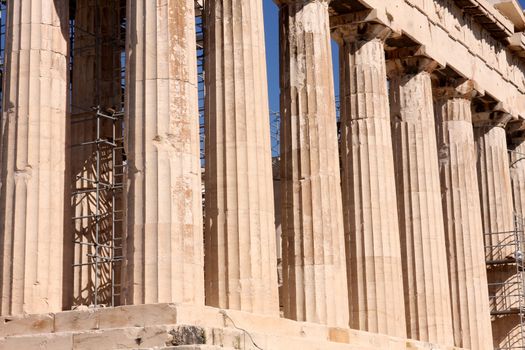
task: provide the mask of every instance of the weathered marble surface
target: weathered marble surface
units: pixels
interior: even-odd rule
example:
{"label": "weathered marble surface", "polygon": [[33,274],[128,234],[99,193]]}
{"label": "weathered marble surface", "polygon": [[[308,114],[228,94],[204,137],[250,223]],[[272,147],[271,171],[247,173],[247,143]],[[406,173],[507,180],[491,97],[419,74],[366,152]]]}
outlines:
{"label": "weathered marble surface", "polygon": [[0,169],[0,315],[60,311],[62,307],[62,294],[65,200],[69,201],[69,195],[65,187],[68,85],[68,14],[69,0],[32,0],[18,1],[12,0],[7,3],[11,11],[7,22],[6,71],[4,78]]}

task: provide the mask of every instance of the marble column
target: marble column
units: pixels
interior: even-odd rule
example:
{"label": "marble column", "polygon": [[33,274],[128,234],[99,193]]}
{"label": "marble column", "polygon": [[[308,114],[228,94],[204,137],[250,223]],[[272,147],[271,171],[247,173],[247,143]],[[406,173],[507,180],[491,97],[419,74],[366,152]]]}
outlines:
{"label": "marble column", "polygon": [[500,247],[492,250],[490,246],[505,244],[506,238],[514,228],[513,203],[511,185],[509,159],[505,128],[511,118],[509,114],[497,111],[476,113],[472,116],[475,123],[474,132],[478,155],[477,162],[477,169],[479,184],[483,229],[485,236],[486,254],[487,260],[496,260],[502,259],[513,253],[513,247]]}
{"label": "marble column", "polygon": [[[509,159],[505,127],[511,119],[510,114],[497,110],[488,110],[473,114],[473,119],[475,123],[474,136],[476,141],[478,154],[477,165],[483,229],[485,236],[485,247],[486,259],[489,263],[487,271],[491,311],[495,312],[513,309],[519,309],[520,303],[517,293],[521,285],[520,278],[516,274],[516,265],[512,263],[500,263],[515,256],[517,247],[514,229],[514,212]],[[516,338],[521,336],[519,318],[508,316],[494,316],[492,321],[494,348],[504,348],[515,345]]]}
{"label": "marble column", "polygon": [[405,314],[399,229],[391,132],[384,45],[383,40],[389,34],[388,30],[378,25],[366,25],[358,31],[354,25],[340,28],[337,34],[340,47],[341,147],[342,171],[343,207],[345,229],[350,318],[350,328],[402,337],[406,336]]}
{"label": "marble column", "polygon": [[194,0],[167,0],[162,3],[148,0],[128,0],[127,68],[127,86],[126,90],[128,175],[126,260],[123,272],[126,276],[124,287],[124,303],[129,304],[172,302],[204,304],[203,242],[199,128],[194,7]]}
{"label": "marble column", "polygon": [[205,262],[206,304],[213,306],[263,314],[278,315],[279,310],[272,174],[266,66],[262,0],[207,0],[205,12],[206,34],[206,92],[205,111],[206,145],[205,189],[206,245]]}
{"label": "marble column", "polygon": [[62,275],[64,232],[66,128],[68,82],[69,0],[9,0],[6,45],[6,74],[4,78],[0,171],[0,315],[53,312],[62,310]]}
{"label": "marble column", "polygon": [[489,308],[481,216],[476,171],[476,155],[472,125],[471,98],[474,93],[471,81],[461,84],[442,87],[434,90],[436,122],[443,211],[446,241],[454,342],[457,347],[485,350],[492,349],[490,315]]}
{"label": "marble column", "polygon": [[281,187],[283,242],[283,293],[285,317],[300,321],[320,323],[342,327],[348,327],[348,300],[339,159],[334,90],[331,59],[331,44],[329,23],[328,0],[305,1],[287,1],[276,1],[280,5],[281,81]]}
{"label": "marble column", "polygon": [[[523,253],[525,250],[525,235],[524,231],[525,223],[525,139],[525,120],[521,118],[510,123],[507,129],[507,133],[511,135],[510,142],[510,173],[515,217],[515,222],[517,230],[517,234],[520,235],[521,245],[519,248]],[[500,330],[503,334],[499,335],[494,332],[494,338],[505,340],[497,345],[504,345],[523,346],[523,339],[521,339],[521,332],[519,315],[513,315],[511,316],[506,316],[506,320],[507,327],[493,327],[495,331]],[[512,280],[516,281],[516,275],[512,275],[515,277]]]}
{"label": "marble column", "polygon": [[443,215],[441,200],[441,191],[432,94],[431,70],[435,68],[435,62],[423,57],[412,57],[403,59],[393,59],[388,62],[390,86],[391,119],[399,219],[407,327],[408,338],[445,345],[453,345],[452,324]]}
{"label": "marble column", "polygon": [[522,119],[511,124],[510,128],[512,129],[511,137],[510,168],[511,186],[512,186],[514,210],[517,216],[518,221],[518,225],[523,225],[525,217],[525,120]]}

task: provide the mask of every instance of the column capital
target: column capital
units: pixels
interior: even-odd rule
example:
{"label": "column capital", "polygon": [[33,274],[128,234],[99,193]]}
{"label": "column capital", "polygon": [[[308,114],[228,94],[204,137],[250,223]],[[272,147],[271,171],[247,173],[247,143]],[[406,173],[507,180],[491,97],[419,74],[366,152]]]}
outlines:
{"label": "column capital", "polygon": [[387,56],[386,66],[387,70],[387,74],[389,78],[398,77],[408,75],[413,75],[424,72],[431,73],[440,67],[439,63],[429,57],[417,55],[411,56],[390,58],[388,53]]}
{"label": "column capital", "polygon": [[441,81],[433,90],[435,99],[442,99],[461,98],[471,100],[475,97],[484,95],[484,91],[477,85],[475,81],[466,79],[446,79],[445,81]]}
{"label": "column capital", "polygon": [[[339,44],[356,42],[361,41],[368,41],[378,39],[384,42],[392,33],[392,29],[382,23],[373,21],[369,21],[363,22],[357,21],[352,23],[347,22],[335,25],[335,29],[333,29],[333,34],[334,38]],[[354,14],[358,17],[365,13],[359,12]]]}
{"label": "column capital", "polygon": [[516,145],[521,143],[525,141],[525,120],[523,117],[519,116],[513,120],[510,121],[507,126],[507,131],[510,137],[511,138],[509,138],[512,144]]}
{"label": "column capital", "polygon": [[473,123],[475,127],[498,127],[505,128],[509,122],[516,119],[501,102],[493,106],[484,105],[480,106],[477,106],[476,110],[473,114]]}

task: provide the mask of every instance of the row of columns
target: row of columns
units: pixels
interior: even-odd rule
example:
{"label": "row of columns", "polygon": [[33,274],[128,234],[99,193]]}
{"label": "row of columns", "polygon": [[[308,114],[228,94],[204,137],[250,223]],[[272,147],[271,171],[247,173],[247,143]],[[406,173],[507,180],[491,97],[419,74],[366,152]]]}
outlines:
{"label": "row of columns", "polygon": [[[473,349],[492,348],[483,231],[512,229],[512,192],[521,194],[522,172],[514,169],[511,184],[503,119],[506,113],[480,111],[474,134],[471,107],[475,91],[471,82],[441,81],[433,84],[431,74],[437,65],[427,58],[397,56],[386,61],[384,41],[391,33],[380,24],[348,24],[335,30],[340,49],[341,142],[338,146],[335,116],[328,0],[280,0],[281,68],[281,158],[283,249],[283,297],[285,318],[358,329]],[[203,243],[193,0],[139,1],[128,1],[126,110],[128,182],[123,302],[127,304],[177,302],[209,305],[271,315],[279,315],[276,253],[262,2],[258,0],[209,0],[206,6],[206,179],[205,248]],[[62,275],[64,236],[66,124],[67,116],[68,0],[13,0],[9,2],[1,154],[0,201],[1,315],[61,310],[63,279]]]}

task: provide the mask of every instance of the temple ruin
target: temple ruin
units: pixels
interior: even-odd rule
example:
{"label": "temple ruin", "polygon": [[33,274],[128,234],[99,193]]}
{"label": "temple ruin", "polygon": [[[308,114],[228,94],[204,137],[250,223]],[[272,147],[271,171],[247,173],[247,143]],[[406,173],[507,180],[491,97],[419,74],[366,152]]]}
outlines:
{"label": "temple ruin", "polygon": [[[518,0],[272,0],[279,9],[280,111],[269,111],[263,0],[0,0],[0,57],[2,116],[0,143],[0,350],[24,349],[309,350],[436,349],[508,350],[525,348],[525,16]],[[339,67],[332,66],[332,41],[338,43]],[[334,69],[339,78],[336,91]]]}

